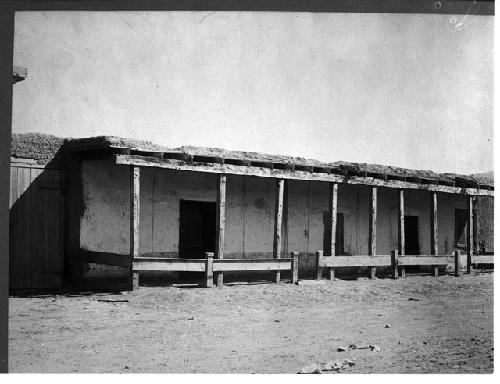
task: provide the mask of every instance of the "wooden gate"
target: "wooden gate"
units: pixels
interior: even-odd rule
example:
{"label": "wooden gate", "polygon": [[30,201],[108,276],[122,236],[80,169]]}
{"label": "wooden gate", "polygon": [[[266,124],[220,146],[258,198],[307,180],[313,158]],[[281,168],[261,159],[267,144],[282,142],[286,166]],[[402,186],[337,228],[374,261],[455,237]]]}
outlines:
{"label": "wooden gate", "polygon": [[9,277],[11,290],[56,288],[62,286],[63,276],[63,233],[62,228],[63,218],[62,169],[47,169],[33,164],[11,163],[10,200],[10,252]]}

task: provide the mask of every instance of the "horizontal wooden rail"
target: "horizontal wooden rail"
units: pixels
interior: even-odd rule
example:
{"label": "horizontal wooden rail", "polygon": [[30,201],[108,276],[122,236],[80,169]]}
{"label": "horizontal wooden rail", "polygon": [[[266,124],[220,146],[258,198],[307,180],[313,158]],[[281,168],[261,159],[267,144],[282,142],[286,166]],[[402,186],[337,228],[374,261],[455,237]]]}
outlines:
{"label": "horizontal wooden rail", "polygon": [[198,272],[205,272],[205,259],[185,259],[163,258],[146,258],[142,257],[133,259],[133,271],[175,271]]}
{"label": "horizontal wooden rail", "polygon": [[472,264],[494,264],[494,256],[492,255],[476,255],[472,256]]}
{"label": "horizontal wooden rail", "polygon": [[[438,276],[439,268],[450,265],[455,265],[455,276],[460,276],[460,266],[465,264],[467,255],[460,255],[457,251],[452,255],[410,255],[398,256],[397,252],[393,250],[392,255],[382,255],[370,256],[364,255],[342,256],[324,256],[322,251],[317,251],[316,256],[317,271],[316,275],[319,280],[322,275],[322,269],[326,268],[330,269],[330,279],[335,280],[335,268],[350,267],[391,267],[395,278],[399,276],[398,268],[401,267],[401,276],[405,278],[405,267],[410,266],[429,266],[433,267],[435,276]],[[493,264],[493,255],[476,255],[472,257],[472,264]]]}
{"label": "horizontal wooden rail", "polygon": [[442,266],[444,265],[448,265],[452,259],[452,256],[443,255],[439,256],[440,255],[433,256],[421,255],[423,256],[417,255],[405,255],[397,257],[398,265],[401,266],[419,266],[438,265]]}
{"label": "horizontal wooden rail", "polygon": [[376,256],[323,256],[321,259],[321,266],[326,268],[331,267],[362,267],[385,266],[391,266],[391,259],[390,255],[378,255]]}
{"label": "horizontal wooden rail", "polygon": [[292,263],[293,259],[288,259],[214,259],[213,264],[213,272],[238,271],[275,271],[290,270],[292,267]]}

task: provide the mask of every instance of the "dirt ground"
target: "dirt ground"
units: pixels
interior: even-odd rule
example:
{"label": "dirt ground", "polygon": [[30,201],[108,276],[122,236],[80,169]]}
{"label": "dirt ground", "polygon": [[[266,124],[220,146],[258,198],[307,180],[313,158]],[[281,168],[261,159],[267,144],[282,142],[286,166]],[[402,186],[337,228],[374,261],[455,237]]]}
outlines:
{"label": "dirt ground", "polygon": [[[387,279],[325,282],[295,286],[285,283],[279,285],[269,284],[235,285],[209,289],[178,287],[149,287],[120,294],[98,293],[76,296],[67,295],[31,297],[11,297],[10,302],[10,372],[114,372],[217,373],[296,373],[305,366],[348,358],[355,363],[341,373],[493,373],[493,273],[455,276],[413,276],[398,280]],[[338,351],[338,346],[372,344],[381,347],[379,352],[368,349]],[[99,300],[128,300],[124,302],[107,302]]]}

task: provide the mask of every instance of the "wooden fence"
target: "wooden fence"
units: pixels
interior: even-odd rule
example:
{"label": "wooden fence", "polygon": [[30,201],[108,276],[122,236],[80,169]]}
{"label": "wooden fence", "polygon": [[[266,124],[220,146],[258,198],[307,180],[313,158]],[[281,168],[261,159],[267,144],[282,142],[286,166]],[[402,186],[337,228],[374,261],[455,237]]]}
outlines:
{"label": "wooden fence", "polygon": [[[381,267],[391,267],[393,278],[399,278],[399,268],[401,271],[401,277],[405,277],[405,271],[407,266],[429,266],[433,267],[434,276],[438,277],[439,267],[445,267],[454,263],[456,277],[460,275],[462,265],[460,252],[455,251],[453,255],[398,255],[398,250],[393,250],[390,255],[364,256],[324,256],[322,251],[316,252],[316,263],[317,267],[316,274],[317,279],[321,279],[324,267],[329,270],[331,280],[335,280],[335,269],[343,267],[368,267],[372,268]],[[472,269],[472,265],[485,264],[494,264],[494,255],[467,255],[467,272],[470,273]],[[372,279],[375,274],[371,274]]]}
{"label": "wooden fence", "polygon": [[[137,288],[139,284],[139,272],[148,271],[204,272],[204,278],[203,283],[205,287],[213,287],[214,274],[226,272],[245,271],[274,271],[278,273],[282,271],[291,271],[291,284],[298,284],[298,252],[292,252],[290,258],[274,259],[214,259],[213,253],[207,251],[205,259],[189,259],[142,257],[134,258],[132,265],[132,280],[133,288]],[[460,254],[457,250],[453,255],[398,255],[398,251],[392,251],[390,255],[364,256],[324,256],[322,251],[317,251],[316,256],[316,278],[321,279],[324,268],[330,270],[330,279],[335,280],[335,269],[346,267],[367,267],[371,268],[382,267],[391,267],[393,278],[398,278],[401,269],[401,277],[405,277],[405,268],[409,266],[432,266],[434,276],[438,276],[439,268],[454,264],[456,277],[460,275],[462,263]],[[494,264],[494,255],[475,255],[471,257],[467,255],[467,272],[471,271],[472,265],[481,264]],[[217,286],[222,286],[222,281],[217,278]]]}
{"label": "wooden fence", "polygon": [[[196,272],[204,272],[204,283],[205,287],[212,287],[214,273],[223,272],[246,271],[275,271],[277,272],[290,270],[292,275],[292,284],[298,283],[298,252],[291,252],[291,258],[271,259],[214,259],[214,254],[207,251],[205,259],[189,259],[167,258],[147,258],[141,257],[133,259],[132,267],[133,277],[133,287],[136,288],[139,284],[139,271],[173,271]],[[222,285],[222,281],[218,279],[217,283],[218,287]]]}

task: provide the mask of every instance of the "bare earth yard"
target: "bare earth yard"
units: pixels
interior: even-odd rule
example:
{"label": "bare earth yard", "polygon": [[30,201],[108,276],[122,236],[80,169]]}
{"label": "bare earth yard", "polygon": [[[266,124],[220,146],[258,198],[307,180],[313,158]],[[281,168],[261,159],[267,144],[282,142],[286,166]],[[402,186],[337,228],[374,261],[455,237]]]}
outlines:
{"label": "bare earth yard", "polygon": [[[288,284],[237,285],[211,289],[165,287],[145,288],[120,294],[94,294],[74,297],[66,295],[10,299],[10,372],[143,372],[196,373],[295,373],[305,366],[334,360],[351,359],[355,364],[345,369],[342,373],[492,373],[493,366],[493,274],[473,274],[457,278],[450,276],[412,276],[398,281],[389,279],[326,282],[322,284],[292,286]],[[380,352],[364,349],[338,351],[338,346],[374,344],[380,347]],[[128,302],[107,302],[98,300],[128,300]]]}

